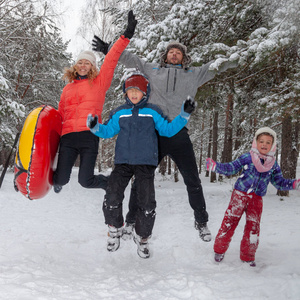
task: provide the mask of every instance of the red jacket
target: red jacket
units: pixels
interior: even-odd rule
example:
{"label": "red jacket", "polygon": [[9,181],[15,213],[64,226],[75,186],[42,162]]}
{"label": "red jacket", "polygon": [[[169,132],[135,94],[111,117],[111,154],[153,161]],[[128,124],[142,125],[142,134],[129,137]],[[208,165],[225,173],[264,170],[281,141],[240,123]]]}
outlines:
{"label": "red jacket", "polygon": [[89,130],[86,124],[88,114],[98,115],[100,123],[101,121],[101,115],[105,99],[106,93],[110,86],[113,78],[115,68],[118,62],[120,56],[130,41],[122,35],[115,43],[105,57],[105,58],[98,75],[92,83],[88,79],[80,80],[76,80],[68,84],[64,87],[58,107],[58,108],[63,120],[62,135],[73,132],[77,132]]}

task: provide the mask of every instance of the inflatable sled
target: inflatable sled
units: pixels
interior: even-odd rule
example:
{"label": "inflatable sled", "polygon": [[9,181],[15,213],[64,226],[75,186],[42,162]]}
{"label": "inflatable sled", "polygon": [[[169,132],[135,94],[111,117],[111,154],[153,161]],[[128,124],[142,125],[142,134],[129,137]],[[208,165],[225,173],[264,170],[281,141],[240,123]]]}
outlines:
{"label": "inflatable sled", "polygon": [[54,163],[59,144],[62,127],[62,118],[58,111],[50,106],[46,105],[37,108],[30,112],[30,113],[26,119],[21,133],[16,154],[14,172],[14,185],[16,190],[20,191],[23,195],[32,200],[41,198],[47,194],[53,184],[52,179]]}

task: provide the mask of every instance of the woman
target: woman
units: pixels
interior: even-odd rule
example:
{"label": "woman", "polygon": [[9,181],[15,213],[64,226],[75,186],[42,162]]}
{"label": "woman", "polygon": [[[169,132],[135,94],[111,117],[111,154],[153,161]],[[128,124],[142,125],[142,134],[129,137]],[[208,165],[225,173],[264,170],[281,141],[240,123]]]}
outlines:
{"label": "woman", "polygon": [[128,24],[124,34],[116,42],[107,54],[102,65],[99,74],[96,68],[96,58],[92,51],[84,51],[80,53],[75,63],[75,65],[66,70],[63,78],[69,81],[63,90],[59,104],[58,109],[62,117],[63,123],[59,152],[57,168],[53,176],[54,192],[59,193],[64,185],[69,182],[72,168],[79,154],[80,156],[80,162],[78,180],[81,185],[86,188],[101,188],[106,189],[107,179],[104,175],[94,175],[94,167],[98,152],[99,138],[92,134],[86,124],[86,120],[89,113],[101,116],[107,90],[109,89],[118,60],[121,54],[128,44],[130,39],[133,35],[137,22],[131,10],[128,15]]}

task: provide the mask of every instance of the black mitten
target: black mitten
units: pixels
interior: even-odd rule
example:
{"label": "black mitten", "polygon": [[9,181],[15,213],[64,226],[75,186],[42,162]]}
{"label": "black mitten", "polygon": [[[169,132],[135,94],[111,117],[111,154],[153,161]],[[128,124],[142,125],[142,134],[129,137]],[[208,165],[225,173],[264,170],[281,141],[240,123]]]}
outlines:
{"label": "black mitten", "polygon": [[195,110],[196,106],[195,102],[189,95],[185,101],[184,106],[184,110],[185,112],[190,114]]}
{"label": "black mitten", "polygon": [[131,39],[133,37],[135,30],[135,28],[137,24],[137,20],[136,20],[132,10],[130,10],[128,14],[128,24],[126,29],[124,33],[125,38]]}
{"label": "black mitten", "polygon": [[105,56],[108,52],[108,51],[110,44],[105,42],[101,40],[98,36],[94,35],[94,39],[92,41],[92,46],[93,46],[92,50],[99,52],[102,52]]}
{"label": "black mitten", "polygon": [[89,127],[91,129],[95,127],[98,123],[98,117],[96,114],[94,118],[91,114],[89,114],[87,120],[87,127]]}

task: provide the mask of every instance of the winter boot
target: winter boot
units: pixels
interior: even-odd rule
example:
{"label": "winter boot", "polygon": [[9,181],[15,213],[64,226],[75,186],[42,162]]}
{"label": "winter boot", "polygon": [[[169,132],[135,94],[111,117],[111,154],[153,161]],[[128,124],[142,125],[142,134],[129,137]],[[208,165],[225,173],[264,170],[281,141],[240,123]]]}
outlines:
{"label": "winter boot", "polygon": [[249,266],[254,267],[256,267],[256,265],[255,261],[243,261],[249,264]]}
{"label": "winter boot", "polygon": [[127,221],[124,227],[123,226],[122,239],[124,240],[128,240],[132,238],[133,232],[135,227],[135,223],[127,223]]}
{"label": "winter boot", "polygon": [[221,262],[223,259],[225,255],[223,252],[223,254],[215,253],[215,257],[214,258],[216,262]]}
{"label": "winter boot", "polygon": [[199,231],[199,235],[202,240],[206,242],[212,241],[211,240],[211,233],[207,226],[207,223],[198,223],[196,220],[195,223],[195,228]]}
{"label": "winter boot", "polygon": [[122,234],[122,227],[120,228],[118,228],[108,225],[108,236],[107,245],[107,249],[109,252],[113,252],[117,250],[119,250],[118,249],[120,245],[120,238]]}
{"label": "winter boot", "polygon": [[54,185],[54,192],[56,193],[58,193],[62,190],[62,186],[60,185]]}
{"label": "winter boot", "polygon": [[146,238],[143,238],[137,235],[138,234],[133,234],[133,237],[134,241],[137,245],[137,248],[138,246],[137,252],[140,257],[145,259],[150,257],[150,254],[148,240],[151,237]]}

